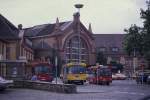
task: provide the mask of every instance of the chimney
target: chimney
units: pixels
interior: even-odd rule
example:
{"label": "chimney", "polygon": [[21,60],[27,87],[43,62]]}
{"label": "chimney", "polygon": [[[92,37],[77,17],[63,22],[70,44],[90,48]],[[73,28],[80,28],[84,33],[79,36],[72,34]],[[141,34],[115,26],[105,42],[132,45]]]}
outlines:
{"label": "chimney", "polygon": [[23,27],[22,24],[20,24],[18,25],[19,33],[19,38],[23,38],[24,34],[24,30],[21,28]]}
{"label": "chimney", "polygon": [[23,28],[22,24],[19,24],[18,27],[19,30],[22,30],[22,26]]}

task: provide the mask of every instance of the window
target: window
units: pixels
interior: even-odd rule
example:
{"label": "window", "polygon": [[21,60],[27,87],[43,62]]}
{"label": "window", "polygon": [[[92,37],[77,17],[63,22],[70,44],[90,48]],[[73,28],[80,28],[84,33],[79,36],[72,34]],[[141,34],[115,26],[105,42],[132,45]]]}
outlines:
{"label": "window", "polygon": [[[73,62],[71,61],[76,62],[78,62],[80,58],[81,61],[86,61],[86,63],[88,59],[87,58],[85,58],[89,56],[86,55],[88,55],[88,49],[86,44],[84,40],[82,39],[81,38],[79,43],[79,38],[80,37],[76,36],[72,38],[66,42],[65,47],[66,45],[65,51],[66,55],[65,53],[66,62]],[[86,57],[83,57],[81,56],[83,55],[87,56]]]}
{"label": "window", "polygon": [[106,50],[106,48],[104,47],[100,47],[99,50],[101,52],[105,52]]}
{"label": "window", "polygon": [[6,59],[9,59],[10,57],[10,47],[7,46],[6,49]]}
{"label": "window", "polygon": [[2,44],[2,54],[4,54],[4,44]]}
{"label": "window", "polygon": [[112,50],[112,52],[118,52],[120,50],[116,47],[113,47]]}

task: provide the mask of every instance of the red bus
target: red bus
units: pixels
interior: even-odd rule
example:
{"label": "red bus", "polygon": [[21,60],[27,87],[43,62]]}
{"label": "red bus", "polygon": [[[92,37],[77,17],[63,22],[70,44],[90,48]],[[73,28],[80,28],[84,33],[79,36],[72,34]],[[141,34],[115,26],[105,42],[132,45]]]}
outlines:
{"label": "red bus", "polygon": [[53,78],[53,71],[52,70],[53,66],[47,62],[41,62],[37,61],[39,62],[31,62],[29,67],[31,68],[27,69],[31,71],[27,72],[31,74],[29,75],[32,75],[30,78],[34,75],[38,76],[37,77],[37,80],[44,81],[52,82]]}
{"label": "red bus", "polygon": [[97,67],[92,67],[88,69],[90,72],[90,76],[88,80],[89,80],[89,83],[94,84],[99,84],[104,85],[102,84],[106,85],[104,84],[109,85],[112,81],[112,74],[111,69],[107,66],[99,66]]}

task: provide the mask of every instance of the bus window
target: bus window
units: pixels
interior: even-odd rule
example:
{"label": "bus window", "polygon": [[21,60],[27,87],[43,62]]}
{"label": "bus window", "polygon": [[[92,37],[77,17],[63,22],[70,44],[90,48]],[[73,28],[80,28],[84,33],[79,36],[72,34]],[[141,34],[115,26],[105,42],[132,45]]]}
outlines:
{"label": "bus window", "polygon": [[38,66],[36,67],[35,68],[35,73],[37,74],[41,74],[46,73],[44,74],[49,74],[53,71],[48,67],[46,66],[42,67],[44,66]]}
{"label": "bus window", "polygon": [[110,69],[99,69],[97,73],[98,73],[98,76],[111,76],[111,72]]}
{"label": "bus window", "polygon": [[87,73],[86,72],[86,68],[81,66],[72,66],[74,67],[69,67],[68,69],[68,73],[73,74]]}

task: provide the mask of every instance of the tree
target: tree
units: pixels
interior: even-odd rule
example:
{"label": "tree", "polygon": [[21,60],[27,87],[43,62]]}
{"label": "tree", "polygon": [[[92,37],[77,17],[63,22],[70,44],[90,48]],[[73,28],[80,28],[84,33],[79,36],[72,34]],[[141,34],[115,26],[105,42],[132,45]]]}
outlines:
{"label": "tree", "polygon": [[107,60],[102,52],[98,52],[96,56],[96,62],[100,64],[105,65],[107,62]]}
{"label": "tree", "polygon": [[142,55],[144,57],[145,57],[148,62],[149,68],[150,70],[150,0],[146,2],[148,8],[145,10],[141,9],[141,14],[140,12],[141,18],[143,21],[143,27],[141,27],[141,28],[135,25],[130,25],[132,26],[128,29],[125,29],[126,34],[127,33],[125,38],[124,41],[124,48],[129,55],[131,55],[132,52],[135,51]]}
{"label": "tree", "polygon": [[123,44],[124,44],[124,48],[125,50],[128,54],[129,55],[133,54],[133,52],[134,52],[138,53],[142,55],[143,53],[142,54],[143,44],[143,37],[141,33],[142,29],[139,27],[135,25],[130,25],[132,26],[128,29],[123,30],[126,32],[126,36],[125,36]]}
{"label": "tree", "polygon": [[143,20],[143,27],[144,25],[143,30],[143,49],[144,57],[147,59],[149,67],[150,69],[150,0],[146,2],[148,7],[146,10],[141,9],[141,14],[140,12],[141,17]]}

